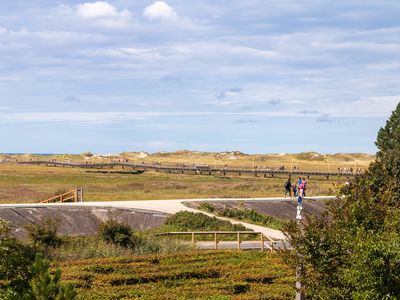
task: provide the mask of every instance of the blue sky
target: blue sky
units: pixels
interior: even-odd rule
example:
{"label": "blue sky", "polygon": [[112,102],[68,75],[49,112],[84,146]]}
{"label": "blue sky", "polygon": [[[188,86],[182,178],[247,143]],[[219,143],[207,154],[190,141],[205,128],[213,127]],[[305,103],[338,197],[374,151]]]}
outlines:
{"label": "blue sky", "polygon": [[400,100],[400,1],[320,1],[314,0],[294,1],[240,0],[230,1],[204,1],[172,0],[164,1],[124,0],[97,1],[15,0],[0,2],[0,152],[59,153],[92,151],[98,153],[116,153],[124,151],[171,151],[183,149],[209,151],[238,150],[249,153],[317,151],[326,153],[345,152],[375,152],[374,142],[377,132]]}

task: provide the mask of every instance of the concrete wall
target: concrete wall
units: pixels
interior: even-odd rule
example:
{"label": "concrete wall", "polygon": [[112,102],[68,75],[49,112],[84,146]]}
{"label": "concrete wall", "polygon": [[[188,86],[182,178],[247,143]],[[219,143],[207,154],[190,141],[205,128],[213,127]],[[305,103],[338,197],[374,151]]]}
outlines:
{"label": "concrete wall", "polygon": [[5,207],[0,208],[0,218],[10,222],[13,227],[13,234],[19,239],[23,239],[28,235],[23,226],[34,223],[39,224],[47,218],[55,219],[59,219],[61,222],[58,232],[62,235],[66,234],[71,235],[95,235],[101,222],[111,218],[115,219],[120,222],[128,224],[135,230],[143,230],[157,227],[163,224],[168,215],[163,213],[151,211],[134,209],[102,208],[104,207],[85,207],[70,206],[66,207],[23,207],[15,208]]}

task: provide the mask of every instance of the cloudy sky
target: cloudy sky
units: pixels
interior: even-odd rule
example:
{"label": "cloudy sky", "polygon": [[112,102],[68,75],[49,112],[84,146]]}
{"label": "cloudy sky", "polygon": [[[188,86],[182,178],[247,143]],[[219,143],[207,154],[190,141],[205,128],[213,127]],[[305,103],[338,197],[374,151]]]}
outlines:
{"label": "cloudy sky", "polygon": [[342,0],[329,1],[209,0],[196,1],[180,0],[155,1],[139,0],[114,0],[91,2],[75,0],[14,0],[0,2],[0,152],[58,153],[91,151],[98,153],[116,153],[124,151],[170,151],[182,149],[213,151],[236,150],[251,153],[318,151],[327,153],[344,152],[375,152],[374,142],[377,132],[400,100],[400,1]]}

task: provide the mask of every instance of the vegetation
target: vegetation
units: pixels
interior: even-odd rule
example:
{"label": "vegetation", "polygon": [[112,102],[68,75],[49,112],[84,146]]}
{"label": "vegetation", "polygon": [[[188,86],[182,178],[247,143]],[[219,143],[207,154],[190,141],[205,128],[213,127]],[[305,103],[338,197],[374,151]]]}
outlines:
{"label": "vegetation", "polygon": [[42,254],[36,253],[36,257],[34,260],[35,249],[30,245],[18,241],[10,235],[11,229],[10,225],[0,219],[0,299],[19,300],[40,300],[44,299],[65,300],[71,300],[75,298],[76,294],[73,285],[65,285],[60,282],[61,274],[61,270],[56,270],[54,276],[51,276],[49,270],[49,262],[43,258]]}
{"label": "vegetation", "polygon": [[304,269],[303,278],[304,290],[309,298],[318,299],[400,299],[400,185],[400,103],[384,127],[379,132],[376,144],[378,148],[376,159],[365,174],[358,176],[343,188],[342,192],[345,197],[332,202],[328,209],[321,218],[313,217],[306,223],[299,226],[292,222],[287,226],[286,231],[295,250],[288,255],[294,265],[303,265]]}
{"label": "vegetation", "polygon": [[243,208],[223,208],[219,206],[218,207],[212,204],[206,202],[202,202],[197,208],[208,212],[213,213],[219,216],[228,218],[247,222],[280,230],[284,224],[284,220],[279,220],[271,216],[264,215],[259,213],[253,209]]}
{"label": "vegetation", "polygon": [[61,269],[55,269],[54,275],[50,275],[49,270],[49,262],[43,258],[42,254],[37,254],[35,261],[33,265],[33,277],[30,284],[30,289],[25,292],[22,297],[23,300],[68,300],[72,300],[76,298],[77,294],[74,285],[70,284],[65,285],[61,283]]}
{"label": "vegetation", "polygon": [[[149,199],[173,199],[245,197],[266,197],[283,196],[283,185],[286,180],[286,176],[276,176],[272,178],[255,177],[243,174],[241,176],[230,174],[223,176],[219,174],[213,175],[176,174],[160,173],[150,171],[135,175],[131,174],[103,173],[95,170],[27,165],[20,165],[9,163],[0,163],[0,203],[22,203],[37,202],[48,198],[61,191],[67,191],[81,185],[85,192],[85,200],[90,201]],[[178,152],[160,155],[155,154],[142,159],[149,163],[160,160],[163,164],[204,163],[214,167],[214,160],[219,167],[221,164],[233,167],[241,167],[252,168],[254,159],[255,165],[277,167],[283,164],[290,169],[292,165],[309,169],[336,170],[335,160],[340,167],[346,166],[356,168],[367,166],[374,157],[360,154],[340,154],[332,156],[319,155],[324,158],[324,162],[312,160],[315,155],[301,155],[305,160],[300,160],[294,155],[248,155],[224,153],[220,154],[215,153]],[[343,182],[343,178],[332,178],[328,181],[325,177],[310,177],[308,189],[308,195],[331,195],[337,193],[337,184]],[[54,156],[59,161],[66,159],[84,161],[84,156]],[[137,162],[142,161],[133,154],[126,154],[125,157]],[[132,170],[113,168],[101,172],[128,171]],[[36,156],[32,159],[51,159],[53,156],[44,157]],[[17,157],[26,160],[32,157]]]}
{"label": "vegetation", "polygon": [[13,237],[11,235],[11,228],[9,224],[4,221],[0,220],[0,299],[4,299],[7,294],[11,295],[20,291],[28,289],[28,282],[32,277],[31,265],[34,263],[34,252],[32,248],[18,241]]}
{"label": "vegetation", "polygon": [[61,264],[63,271],[63,279],[76,285],[78,293],[84,299],[242,299],[294,299],[294,277],[293,270],[285,265],[283,261],[278,255],[266,252],[246,251],[189,251],[187,252],[153,255],[70,261]]}
{"label": "vegetation", "polygon": [[[0,274],[0,299],[30,299],[34,300],[51,299],[75,299],[79,294],[79,299],[120,299],[124,298],[165,299],[176,298],[176,294],[183,299],[293,299],[293,270],[284,264],[279,256],[267,252],[245,251],[189,251],[188,247],[169,239],[156,238],[145,234],[132,232],[128,226],[111,221],[103,223],[96,237],[58,237],[56,228],[47,221],[36,226],[32,237],[24,243],[16,240],[10,236],[10,227],[1,221]],[[246,228],[199,214],[193,214],[184,212],[170,217],[164,230],[174,228],[181,230],[242,230]],[[47,246],[44,255],[53,261],[53,267],[49,269],[50,263],[39,254],[34,258],[35,251]],[[48,243],[48,230],[56,240],[61,239],[60,243]],[[62,268],[62,276],[60,270],[56,265]]]}
{"label": "vegetation", "polygon": [[99,235],[101,239],[107,242],[111,242],[117,245],[119,245],[127,248],[133,246],[133,239],[132,241],[133,236],[131,227],[125,224],[121,224],[114,220],[110,220],[103,222],[100,226],[99,231]]}
{"label": "vegetation", "polygon": [[55,220],[48,218],[43,220],[42,224],[29,224],[24,227],[28,232],[28,236],[31,241],[35,246],[54,247],[58,246],[61,242],[61,238],[59,238],[57,232],[60,224],[60,220]]}
{"label": "vegetation", "polygon": [[172,229],[178,231],[247,231],[246,227],[240,224],[233,224],[227,221],[220,220],[214,217],[210,217],[201,213],[195,213],[183,211],[175,214],[171,216],[167,219],[165,223],[168,229]]}

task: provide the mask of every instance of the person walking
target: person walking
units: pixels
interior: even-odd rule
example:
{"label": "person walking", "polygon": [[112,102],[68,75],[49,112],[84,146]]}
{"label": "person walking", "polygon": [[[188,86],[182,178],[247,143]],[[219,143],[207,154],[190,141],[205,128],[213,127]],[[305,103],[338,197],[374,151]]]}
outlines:
{"label": "person walking", "polygon": [[299,175],[297,182],[297,185],[299,188],[302,182],[302,180],[300,176]]}
{"label": "person walking", "polygon": [[284,186],[285,188],[285,192],[284,196],[286,199],[286,195],[289,194],[290,198],[292,196],[291,192],[292,186],[291,182],[291,178],[290,175]]}
{"label": "person walking", "polygon": [[304,177],[302,181],[303,187],[303,197],[305,197],[306,196],[307,182],[305,178]]}
{"label": "person walking", "polygon": [[293,196],[296,197],[297,197],[298,193],[298,190],[296,182],[294,185],[293,183],[293,190],[292,188],[293,192]]}

